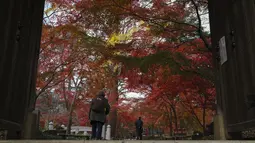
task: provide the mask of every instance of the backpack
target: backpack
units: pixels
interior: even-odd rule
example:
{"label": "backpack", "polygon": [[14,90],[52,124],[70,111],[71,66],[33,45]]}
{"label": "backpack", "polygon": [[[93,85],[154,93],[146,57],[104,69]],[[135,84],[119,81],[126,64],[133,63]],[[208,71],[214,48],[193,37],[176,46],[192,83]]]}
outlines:
{"label": "backpack", "polygon": [[105,111],[105,106],[104,102],[105,102],[103,98],[97,97],[93,99],[92,102],[92,108],[91,106],[92,111],[96,112],[97,113],[104,113]]}

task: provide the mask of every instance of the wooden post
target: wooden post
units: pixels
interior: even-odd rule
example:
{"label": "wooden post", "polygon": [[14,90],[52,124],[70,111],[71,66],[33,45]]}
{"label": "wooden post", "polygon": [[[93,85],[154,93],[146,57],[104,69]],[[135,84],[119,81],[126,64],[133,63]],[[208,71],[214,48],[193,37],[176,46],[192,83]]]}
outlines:
{"label": "wooden post", "polygon": [[[254,106],[252,109],[248,109],[249,104],[248,100],[251,99],[255,99],[255,48],[254,50],[255,42],[255,8],[253,0],[209,0],[209,10],[211,30],[213,53],[215,61],[215,67],[217,75],[216,79],[217,99],[217,111],[223,111],[217,114],[216,119],[219,119],[219,124],[221,124],[219,117],[222,112],[222,114],[225,130],[225,131],[236,136],[238,134],[249,127],[255,127],[255,117]],[[227,58],[226,62],[222,63],[216,60],[219,55],[218,51],[219,45],[219,40],[223,37],[225,37]],[[214,126],[220,128],[221,125]],[[254,96],[250,99],[249,95]],[[219,128],[218,132],[221,132]]]}
{"label": "wooden post", "polygon": [[3,11],[1,14],[1,18],[4,22],[1,28],[0,51],[0,82],[1,84],[0,89],[1,93],[0,108],[0,120],[4,121],[0,123],[0,127],[6,127],[8,131],[8,139],[18,139],[25,127],[22,125],[25,125],[24,121],[26,121],[28,111],[32,112],[33,108],[31,104],[35,90],[35,85],[40,44],[42,24],[43,13],[44,7],[44,0],[3,0],[1,6],[0,6]]}

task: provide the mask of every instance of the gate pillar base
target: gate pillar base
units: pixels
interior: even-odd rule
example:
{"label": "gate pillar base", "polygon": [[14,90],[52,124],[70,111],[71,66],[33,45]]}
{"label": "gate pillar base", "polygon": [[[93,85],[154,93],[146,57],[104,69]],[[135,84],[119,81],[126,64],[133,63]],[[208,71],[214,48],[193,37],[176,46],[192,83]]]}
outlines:
{"label": "gate pillar base", "polygon": [[224,115],[216,114],[214,118],[214,139],[217,140],[226,140],[226,129],[224,125],[224,121],[223,116]]}

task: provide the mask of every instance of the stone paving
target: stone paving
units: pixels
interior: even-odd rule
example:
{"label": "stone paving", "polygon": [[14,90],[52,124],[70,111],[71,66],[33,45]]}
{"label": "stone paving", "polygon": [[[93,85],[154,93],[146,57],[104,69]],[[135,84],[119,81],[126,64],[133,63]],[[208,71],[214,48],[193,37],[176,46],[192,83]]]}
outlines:
{"label": "stone paving", "polygon": [[214,140],[167,140],[161,141],[153,140],[133,141],[135,140],[129,141],[131,140],[120,141],[122,140],[116,141],[98,141],[80,140],[18,140],[14,141],[10,140],[8,141],[0,141],[0,143],[255,143],[255,139],[254,141],[240,141],[222,140],[218,140],[220,141]]}

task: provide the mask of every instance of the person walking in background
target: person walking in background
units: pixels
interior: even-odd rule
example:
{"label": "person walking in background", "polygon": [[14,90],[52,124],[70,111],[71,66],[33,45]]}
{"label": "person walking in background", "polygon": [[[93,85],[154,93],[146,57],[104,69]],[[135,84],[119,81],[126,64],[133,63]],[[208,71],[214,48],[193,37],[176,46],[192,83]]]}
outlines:
{"label": "person walking in background", "polygon": [[105,97],[105,93],[102,91],[100,91],[94,99],[93,97],[90,108],[89,115],[90,122],[92,126],[92,137],[90,138],[99,140],[101,139],[102,129],[103,126],[106,120],[106,116],[109,114],[110,110],[110,106],[107,99]]}
{"label": "person walking in background", "polygon": [[139,117],[138,120],[137,119],[135,123],[137,138],[138,141],[139,139],[142,140],[143,126],[143,120],[142,122],[141,117]]}

